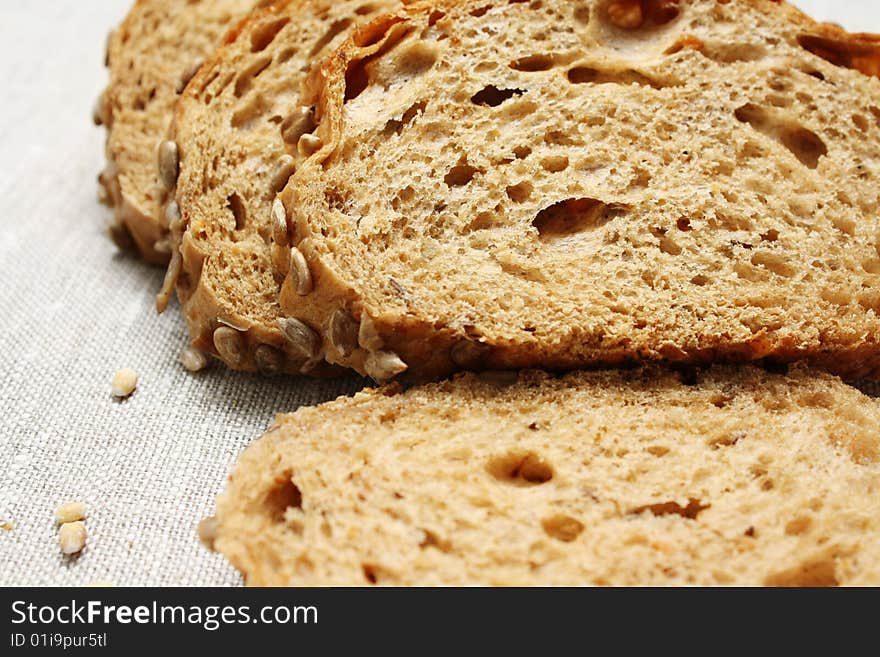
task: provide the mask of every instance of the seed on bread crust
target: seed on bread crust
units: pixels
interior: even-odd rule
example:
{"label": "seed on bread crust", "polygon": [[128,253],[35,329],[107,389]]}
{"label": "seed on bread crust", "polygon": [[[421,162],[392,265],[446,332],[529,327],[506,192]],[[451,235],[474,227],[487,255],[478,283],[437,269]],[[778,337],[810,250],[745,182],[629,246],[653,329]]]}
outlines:
{"label": "seed on bread crust", "polygon": [[299,107],[284,122],[282,126],[282,137],[287,144],[298,144],[302,136],[315,130],[314,114],[313,109],[309,107]]}
{"label": "seed on bread crust", "polygon": [[199,350],[193,347],[187,347],[180,353],[180,361],[184,368],[190,372],[197,372],[201,371],[207,367],[208,360],[205,354]]}
{"label": "seed on bread crust", "polygon": [[157,253],[170,255],[171,251],[171,245],[170,241],[167,237],[156,241],[153,248]]}
{"label": "seed on bread crust", "polygon": [[164,211],[162,214],[162,227],[167,230],[178,224],[182,218],[179,205],[176,200],[172,200],[166,204]]}
{"label": "seed on bread crust", "polygon": [[313,281],[307,261],[301,251],[295,247],[290,248],[290,273],[294,280],[296,292],[301,296],[308,296],[313,290]]}
{"label": "seed on bread crust", "polygon": [[173,189],[176,185],[179,172],[179,157],[178,146],[174,141],[164,140],[159,144],[158,151],[158,170],[160,181],[167,190]]}
{"label": "seed on bread crust", "polygon": [[344,309],[340,308],[335,311],[331,317],[329,325],[329,335],[330,341],[334,348],[338,350],[343,357],[348,357],[357,349],[359,336],[360,324]]}
{"label": "seed on bread crust", "polygon": [[272,207],[273,229],[273,234],[274,240],[277,245],[286,245],[288,242],[288,222],[287,211],[283,203],[280,198],[276,198],[273,203]]}
{"label": "seed on bread crust", "polygon": [[296,166],[295,159],[290,155],[285,154],[280,157],[276,165],[271,181],[271,190],[275,193],[280,192],[286,186],[289,179],[296,171]]}
{"label": "seed on bread crust", "polygon": [[400,358],[397,354],[387,351],[379,351],[370,353],[365,362],[365,370],[368,375],[378,382],[385,382],[406,371],[408,367]]}
{"label": "seed on bread crust", "polygon": [[300,355],[308,359],[312,359],[316,358],[320,355],[321,341],[319,335],[312,329],[303,322],[295,318],[282,318],[278,320],[279,328],[291,347]]}
{"label": "seed on bread crust", "polygon": [[174,250],[171,255],[171,259],[164,281],[163,286],[156,298],[156,306],[158,313],[162,313],[166,310],[174,291],[178,279],[182,269],[182,257],[179,250]]}
{"label": "seed on bread crust", "polygon": [[303,157],[308,157],[319,151],[323,146],[323,141],[315,135],[311,134],[303,134],[299,140],[297,145],[298,151]]}
{"label": "seed on bread crust", "polygon": [[259,346],[255,351],[254,356],[255,363],[259,372],[263,374],[271,375],[279,373],[283,369],[284,363],[284,355],[277,349],[269,345],[264,345]]}
{"label": "seed on bread crust", "polygon": [[240,332],[232,328],[225,326],[221,326],[214,331],[213,338],[214,345],[217,351],[219,356],[233,367],[239,366],[244,358],[244,349],[245,351],[244,338]]}
{"label": "seed on bread crust", "polygon": [[361,347],[369,351],[379,351],[384,345],[384,341],[378,331],[372,318],[364,311],[361,320],[358,336],[358,342]]}

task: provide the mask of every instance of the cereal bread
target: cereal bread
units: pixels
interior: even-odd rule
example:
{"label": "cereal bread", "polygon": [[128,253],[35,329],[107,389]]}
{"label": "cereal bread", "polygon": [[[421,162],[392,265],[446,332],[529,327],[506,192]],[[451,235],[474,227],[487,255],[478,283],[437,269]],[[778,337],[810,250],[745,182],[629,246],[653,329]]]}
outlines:
{"label": "cereal bread", "polygon": [[195,347],[221,358],[231,369],[289,373],[310,372],[324,360],[319,339],[305,326],[290,320],[280,323],[279,291],[290,261],[289,237],[283,207],[273,205],[278,191],[283,188],[311,139],[312,111],[300,103],[300,83],[313,60],[339,44],[352,26],[400,4],[386,0],[289,0],[256,11],[198,73],[181,96],[166,146],[178,154],[176,186],[165,209],[172,226],[172,257],[165,287],[157,299],[160,310],[167,304],[175,285]]}
{"label": "cereal bread", "polygon": [[166,133],[178,95],[201,62],[214,50],[231,24],[258,3],[254,0],[137,0],[124,21],[109,37],[107,56],[110,81],[96,108],[95,121],[106,126],[108,131],[106,148],[107,166],[99,178],[108,203],[114,207],[114,222],[109,233],[121,248],[136,248],[145,260],[155,264],[167,264],[170,254],[167,229],[159,208],[167,193],[157,176],[157,146]]}
{"label": "cereal bread", "polygon": [[656,369],[569,374],[561,378],[534,372],[484,375],[462,374],[454,380],[402,392],[395,385],[278,418],[275,425],[242,455],[217,506],[217,547],[244,574],[249,585],[740,585],[819,586],[880,585],[880,403],[829,376],[794,367],[789,374],[773,374],[747,366],[740,370],[717,368],[690,379]]}
{"label": "cereal bread", "polygon": [[547,0],[426,2],[380,19],[353,35],[308,82],[306,103],[317,105],[319,151],[301,167],[280,197],[295,221],[295,240],[302,267],[291,270],[281,294],[282,309],[321,334],[329,359],[384,381],[407,370],[414,378],[438,377],[456,369],[571,368],[655,359],[684,363],[806,360],[851,378],[880,376],[880,186],[880,39],[816,23],[787,4],[765,0]]}

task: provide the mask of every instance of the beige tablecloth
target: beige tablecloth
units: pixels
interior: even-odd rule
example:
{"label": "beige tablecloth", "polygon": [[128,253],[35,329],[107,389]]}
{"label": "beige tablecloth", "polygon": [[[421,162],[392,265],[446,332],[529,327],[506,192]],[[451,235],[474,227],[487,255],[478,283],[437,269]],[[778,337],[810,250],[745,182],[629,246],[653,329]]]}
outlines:
{"label": "beige tablecloth", "polygon": [[[0,9],[0,66],[4,98],[0,102],[0,177],[4,210],[0,225],[0,521],[14,524],[12,531],[0,530],[0,585],[81,585],[100,580],[122,585],[235,585],[241,580],[224,560],[201,547],[194,532],[197,521],[208,513],[237,454],[266,428],[274,414],[353,392],[363,384],[359,379],[331,382],[266,380],[229,373],[218,367],[194,376],[181,369],[176,357],[187,340],[176,306],[161,318],[155,315],[152,301],[163,274],[117,253],[102,231],[110,212],[97,204],[95,176],[102,166],[103,131],[90,125],[92,103],[106,81],[102,60],[106,32],[123,17],[130,0],[1,0]],[[88,508],[88,546],[78,558],[64,559],[58,550],[54,509],[66,500],[84,501]],[[855,30],[880,30],[880,4],[874,0],[804,1],[798,3]],[[140,373],[141,383],[135,396],[122,404],[111,399],[108,385],[115,370],[130,366]]]}

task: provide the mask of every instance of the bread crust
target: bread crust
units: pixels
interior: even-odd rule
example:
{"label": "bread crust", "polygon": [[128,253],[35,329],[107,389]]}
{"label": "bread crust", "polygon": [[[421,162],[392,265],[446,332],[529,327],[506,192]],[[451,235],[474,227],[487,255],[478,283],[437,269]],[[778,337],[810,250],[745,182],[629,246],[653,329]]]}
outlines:
{"label": "bread crust", "polygon": [[875,493],[880,482],[880,405],[835,378],[797,366],[786,374],[772,374],[753,368],[716,368],[684,376],[663,369],[578,373],[560,377],[534,372],[493,376],[459,375],[454,380],[403,391],[397,384],[284,416],[241,456],[217,505],[217,548],[238,568],[251,586],[548,586],[611,585],[850,586],[877,585],[880,571],[880,501]]}
{"label": "bread crust", "polygon": [[[828,241],[848,232],[846,250],[861,262],[854,262],[853,276],[862,288],[826,270],[821,285],[800,284],[814,274],[792,270],[786,261],[800,254],[798,240],[814,228],[801,226],[781,237],[772,219],[758,217],[752,207],[743,207],[741,212],[750,213],[752,240],[732,239],[737,276],[763,279],[769,270],[771,285],[764,286],[768,295],[796,299],[808,295],[815,298],[815,316],[803,304],[798,308],[803,317],[782,319],[778,309],[747,305],[745,312],[731,307],[716,309],[741,287],[714,289],[708,271],[692,277],[695,283],[675,283],[675,290],[648,290],[637,300],[651,309],[625,311],[638,330],[611,330],[606,324],[617,320],[612,313],[600,310],[609,320],[572,321],[553,332],[516,335],[514,327],[491,316],[458,317],[432,305],[428,311],[412,306],[421,302],[431,305],[430,292],[415,288],[415,271],[391,293],[387,281],[403,269],[376,262],[366,237],[360,238],[367,246],[361,249],[351,229],[355,221],[348,210],[330,209],[325,197],[357,172],[367,177],[381,173],[366,160],[352,164],[358,141],[351,136],[373,140],[373,116],[345,97],[354,72],[383,65],[382,53],[396,49],[402,32],[430,32],[432,16],[446,15],[437,24],[446,26],[437,65],[426,73],[427,86],[447,83],[439,68],[457,65],[467,57],[457,48],[471,23],[476,24],[495,4],[475,1],[422,3],[378,19],[352,36],[308,79],[305,94],[317,109],[322,149],[302,166],[280,197],[297,223],[298,247],[310,266],[314,287],[304,302],[289,279],[281,290],[281,308],[322,334],[329,360],[370,375],[368,360],[377,348],[395,354],[409,367],[405,376],[418,380],[434,379],[464,368],[511,369],[530,367],[563,370],[584,366],[616,366],[641,360],[665,360],[679,363],[742,362],[766,359],[777,363],[807,359],[816,366],[852,378],[880,376],[880,322],[870,289],[877,285],[874,262],[880,251],[877,220],[869,195],[852,207],[849,197],[862,194],[861,174],[838,178],[822,161],[834,159],[840,169],[856,160],[859,168],[871,168],[869,177],[877,173],[868,164],[880,148],[874,129],[834,145],[828,135],[842,132],[833,124],[821,136],[812,129],[769,126],[763,107],[752,116],[749,103],[737,110],[730,138],[749,143],[757,132],[761,148],[775,163],[795,153],[802,161],[791,167],[806,186],[838,185],[845,202],[828,211]],[[688,51],[701,54],[695,65],[716,67],[716,80],[730,67],[732,76],[750,72],[769,79],[777,73],[769,64],[748,62],[749,53],[735,51],[737,35],[696,22],[717,12],[732,11],[760,25],[780,43],[760,37],[751,46],[765,49],[767,60],[777,59],[788,67],[801,67],[815,77],[803,84],[808,94],[821,84],[835,84],[837,95],[844,89],[857,102],[868,106],[871,98],[880,102],[880,86],[877,82],[880,40],[876,35],[850,34],[833,25],[819,24],[786,3],[757,0],[716,3],[687,0],[675,5],[685,18],[673,20],[663,38],[669,42],[666,57],[686,59]],[[659,225],[647,225],[661,251],[681,259],[663,257],[655,262],[683,277],[685,271],[696,270],[705,245],[693,247],[697,255],[679,245],[699,233],[687,227],[676,229],[674,211],[707,216],[722,209],[727,185],[742,184],[742,177],[698,175],[692,184],[708,191],[712,199],[702,204],[673,198],[673,209],[657,212]],[[374,348],[360,348],[348,354],[336,349],[329,335],[329,320],[341,308],[357,322],[368,322],[375,335]],[[590,2],[589,45],[567,58],[601,61],[608,49],[628,47],[615,30],[595,27],[603,18],[608,2]],[[366,81],[373,114],[389,115],[396,98],[414,88],[413,95],[428,100],[417,82],[402,81],[393,94],[380,92],[382,85],[395,83]],[[376,196],[357,189],[339,199],[339,207],[360,205],[372,207],[362,220],[381,224],[383,217],[396,216],[387,199],[380,199],[381,210],[376,210]],[[787,216],[784,204],[798,205],[795,192],[776,192],[771,185],[757,194],[754,209],[765,203],[764,212]],[[470,117],[467,101],[443,98],[456,108],[445,113],[436,109],[429,119],[454,125],[456,116]],[[415,137],[406,145],[408,156],[437,158],[427,137]],[[657,85],[669,84],[660,78],[673,70],[663,61],[648,58],[642,69],[657,77]],[[568,307],[588,318],[601,309],[592,300],[579,305],[566,297]],[[479,159],[492,145],[476,140],[461,157]],[[415,206],[423,194],[439,203],[446,200],[425,185],[417,186]],[[521,90],[545,73],[538,71],[516,79]],[[516,283],[511,290],[527,289],[527,294],[540,300],[540,287]],[[800,122],[808,115],[785,108],[778,115]],[[484,279],[488,292],[501,286],[502,275]],[[529,10],[523,3],[496,10],[522,14]],[[810,153],[793,143],[803,136],[817,152]],[[682,97],[702,93],[682,80]],[[524,268],[528,277],[528,254],[515,262],[511,269]],[[419,248],[418,239],[410,239],[400,256]],[[581,187],[559,177],[555,189]],[[453,294],[449,298],[459,302],[454,312],[462,313],[467,304]],[[536,103],[557,102],[538,90]],[[760,103],[789,102],[779,94]],[[684,195],[689,180],[681,180],[676,194]],[[648,286],[633,276],[630,287]],[[476,266],[494,264],[474,256]],[[473,86],[486,81],[474,73]],[[866,116],[852,118],[861,125],[866,125]],[[579,190],[566,196],[592,196]],[[643,81],[629,71],[627,80]],[[774,165],[781,169],[791,166],[788,161]],[[610,149],[614,155],[621,155],[620,146]],[[612,194],[629,202],[633,196]],[[601,50],[591,59],[590,47]],[[497,314],[498,304],[485,305]],[[471,358],[455,358],[456,350]],[[567,13],[561,20],[575,24]],[[559,12],[572,9],[562,2]],[[464,210],[454,219],[463,223]],[[460,249],[463,240],[449,242]],[[842,105],[835,112],[853,110]],[[785,308],[787,301],[771,301]],[[749,286],[753,282],[747,278],[740,285]],[[669,202],[657,198],[658,207]],[[405,216],[397,225],[407,226]],[[818,247],[809,253],[822,255]],[[388,238],[389,249],[397,245]],[[583,72],[597,74],[591,67]],[[823,270],[824,264],[811,265]]]}
{"label": "bread crust", "polygon": [[99,177],[107,202],[115,210],[111,235],[120,247],[134,250],[148,263],[165,266],[169,263],[171,251],[168,241],[168,228],[161,211],[168,192],[158,180],[156,168],[156,148],[165,135],[178,94],[197,65],[212,52],[229,26],[244,15],[256,4],[255,0],[218,0],[191,2],[184,0],[137,0],[120,26],[108,37],[107,62],[111,80],[100,99],[95,119],[107,127],[107,165]]}
{"label": "bread crust", "polygon": [[[282,0],[256,10],[229,32],[224,42],[190,82],[178,103],[168,137],[180,150],[180,175],[169,201],[179,218],[171,227],[172,262],[158,304],[161,312],[176,289],[194,345],[236,370],[326,376],[343,371],[327,364],[320,353],[304,354],[300,344],[292,344],[280,324],[285,318],[278,303],[280,285],[290,266],[291,253],[286,218],[273,215],[275,196],[299,162],[298,139],[309,132],[307,110],[299,127],[294,120],[302,108],[299,97],[300,82],[312,60],[342,40],[352,25],[398,3],[389,1]],[[240,332],[239,349],[231,355],[216,347],[215,333],[224,326]],[[265,368],[265,355],[270,353],[273,367]]]}

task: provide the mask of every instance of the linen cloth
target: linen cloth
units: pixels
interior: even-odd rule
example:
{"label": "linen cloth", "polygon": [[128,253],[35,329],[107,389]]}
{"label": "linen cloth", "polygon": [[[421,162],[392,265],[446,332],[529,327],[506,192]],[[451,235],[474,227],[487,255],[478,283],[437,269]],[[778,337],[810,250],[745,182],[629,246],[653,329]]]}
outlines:
{"label": "linen cloth", "polygon": [[[171,585],[225,586],[241,584],[240,576],[219,556],[201,547],[194,527],[211,509],[239,452],[266,429],[274,415],[357,391],[365,382],[354,377],[339,381],[271,380],[228,372],[217,364],[196,376],[185,371],[176,360],[188,337],[176,306],[158,318],[152,301],[164,274],[118,253],[104,233],[111,212],[97,203],[95,177],[103,165],[103,130],[90,125],[91,108],[107,79],[102,64],[106,32],[121,21],[131,0],[1,0],[0,5],[0,72],[5,93],[0,105],[0,193],[5,209],[0,225],[0,523],[13,523],[13,530],[0,530],[0,585],[80,585],[103,580],[122,586]],[[840,22],[851,31],[880,31],[880,4],[874,0],[802,1],[796,2],[818,18]],[[64,558],[58,547],[54,511],[64,501],[83,501],[87,507],[88,545],[78,557]],[[110,381],[115,371],[128,366],[140,373],[140,385],[132,398],[121,403],[110,398]]]}

